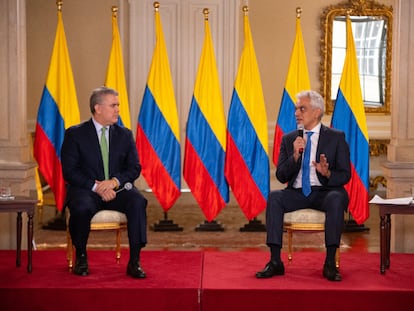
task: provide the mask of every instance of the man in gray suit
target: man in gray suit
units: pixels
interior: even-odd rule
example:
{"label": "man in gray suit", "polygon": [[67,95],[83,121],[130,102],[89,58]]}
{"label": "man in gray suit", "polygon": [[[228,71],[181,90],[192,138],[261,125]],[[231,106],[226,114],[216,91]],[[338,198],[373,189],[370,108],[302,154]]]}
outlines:
{"label": "man in gray suit", "polygon": [[320,94],[314,91],[303,91],[297,95],[295,115],[297,123],[303,129],[293,131],[284,135],[281,142],[279,159],[277,165],[276,176],[279,181],[288,185],[285,189],[273,191],[269,194],[266,212],[267,245],[270,249],[270,260],[262,271],[256,273],[256,278],[268,278],[277,275],[283,275],[285,271],[280,255],[282,246],[283,222],[284,213],[307,208],[312,208],[325,212],[325,235],[326,257],[323,269],[323,276],[330,281],[341,281],[341,276],[335,264],[335,253],[340,244],[344,218],[344,213],[348,206],[349,198],[344,186],[349,180],[351,176],[350,154],[348,145],[343,132],[324,126],[321,122],[324,111],[324,101]]}
{"label": "man in gray suit", "polygon": [[130,253],[130,257],[127,268],[127,274],[135,278],[143,278],[147,277],[140,264],[140,251],[147,244],[146,225],[146,209],[147,201],[135,187],[130,190],[122,190],[126,183],[133,183],[140,176],[141,169],[136,148],[131,130],[117,125],[119,114],[119,103],[117,91],[106,87],[100,87],[92,91],[90,101],[91,119],[66,130],[61,152],[61,158],[64,178],[67,184],[66,204],[70,211],[69,229],[76,251],[76,260],[73,274],[85,276],[89,274],[86,248],[90,229],[90,221],[97,212],[104,209],[121,211],[126,214]]}

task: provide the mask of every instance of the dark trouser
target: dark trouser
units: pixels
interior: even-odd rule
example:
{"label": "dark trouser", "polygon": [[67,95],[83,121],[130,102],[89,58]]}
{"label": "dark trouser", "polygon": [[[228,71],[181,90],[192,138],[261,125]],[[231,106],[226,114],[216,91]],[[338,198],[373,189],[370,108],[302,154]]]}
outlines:
{"label": "dark trouser", "polygon": [[301,189],[286,189],[273,191],[269,194],[266,211],[266,218],[267,238],[266,243],[269,245],[277,245],[282,247],[283,223],[284,213],[290,212],[306,208],[311,208],[326,212],[325,225],[325,243],[326,247],[331,246],[339,247],[342,233],[344,218],[344,213],[347,208],[349,200],[346,190],[342,188],[325,189],[314,187],[312,192],[307,198],[302,194]]}
{"label": "dark trouser", "polygon": [[127,228],[130,248],[144,247],[147,242],[147,236],[146,227],[147,223],[146,212],[147,201],[138,190],[134,188],[128,191],[120,191],[117,195],[115,199],[109,202],[105,202],[95,193],[91,191],[83,189],[72,189],[69,190],[67,197],[67,205],[70,211],[69,229],[74,246],[78,250],[86,251],[86,246],[90,231],[90,223],[93,216],[100,210],[115,210],[125,213],[127,220]]}

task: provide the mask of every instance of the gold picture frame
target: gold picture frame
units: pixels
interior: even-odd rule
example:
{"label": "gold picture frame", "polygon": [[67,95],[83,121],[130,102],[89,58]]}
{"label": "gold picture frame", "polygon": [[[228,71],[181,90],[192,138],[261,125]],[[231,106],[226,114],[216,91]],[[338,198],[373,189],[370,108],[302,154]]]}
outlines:
{"label": "gold picture frame", "polygon": [[385,88],[384,101],[380,107],[369,107],[365,106],[365,113],[371,113],[390,114],[391,86],[392,40],[393,11],[392,7],[380,4],[372,0],[348,0],[348,1],[326,7],[321,14],[320,21],[322,31],[321,40],[321,47],[320,78],[321,88],[320,92],[325,99],[327,113],[332,113],[334,106],[331,93],[332,83],[332,54],[333,22],[335,18],[348,16],[352,17],[361,17],[365,16],[370,17],[377,17],[385,20],[384,27],[387,27],[387,32],[385,58]]}

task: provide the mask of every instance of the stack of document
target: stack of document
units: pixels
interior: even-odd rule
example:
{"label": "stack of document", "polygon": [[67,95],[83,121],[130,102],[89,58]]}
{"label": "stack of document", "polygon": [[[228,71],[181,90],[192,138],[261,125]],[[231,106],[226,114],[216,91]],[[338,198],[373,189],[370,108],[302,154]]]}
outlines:
{"label": "stack of document", "polygon": [[377,195],[375,195],[369,202],[369,203],[380,204],[387,204],[404,205],[408,205],[412,203],[413,201],[413,197],[394,198],[390,199],[384,199]]}

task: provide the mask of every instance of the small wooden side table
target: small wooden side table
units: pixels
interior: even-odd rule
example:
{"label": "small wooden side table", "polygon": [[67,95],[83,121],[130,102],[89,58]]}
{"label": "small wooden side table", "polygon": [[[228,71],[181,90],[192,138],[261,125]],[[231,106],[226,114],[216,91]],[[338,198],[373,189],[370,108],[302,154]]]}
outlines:
{"label": "small wooden side table", "polygon": [[380,223],[380,273],[384,275],[386,271],[390,266],[390,251],[391,229],[391,214],[414,214],[414,206],[412,203],[408,205],[390,204],[380,204],[376,203],[379,209]]}
{"label": "small wooden side table", "polygon": [[22,228],[22,212],[26,212],[28,217],[27,226],[27,235],[28,261],[27,270],[29,273],[32,272],[32,251],[33,229],[33,219],[35,208],[39,200],[28,197],[15,197],[14,199],[6,200],[0,198],[0,212],[17,212],[17,232],[16,265],[18,268],[21,264],[21,250]]}

